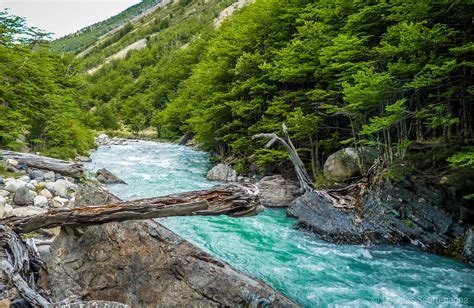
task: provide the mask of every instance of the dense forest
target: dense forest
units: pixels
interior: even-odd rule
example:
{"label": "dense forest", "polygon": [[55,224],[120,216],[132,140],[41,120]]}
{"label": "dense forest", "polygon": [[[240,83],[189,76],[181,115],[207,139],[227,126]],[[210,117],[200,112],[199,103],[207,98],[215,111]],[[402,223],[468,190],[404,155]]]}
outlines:
{"label": "dense forest", "polygon": [[73,157],[78,153],[85,154],[94,145],[92,132],[84,124],[87,113],[79,108],[79,102],[82,98],[80,89],[84,84],[78,62],[72,55],[62,55],[49,51],[45,39],[49,35],[35,28],[27,27],[24,19],[9,15],[7,11],[0,12],[0,148],[19,150],[30,148],[51,156],[68,158]]}
{"label": "dense forest", "polygon": [[[26,129],[30,146],[71,147],[67,136],[75,135],[75,140],[83,140],[81,122],[91,129],[119,129],[123,124],[136,133],[149,126],[156,127],[158,137],[175,140],[184,134],[191,132],[204,149],[223,157],[233,157],[234,168],[243,173],[256,164],[263,172],[286,166],[286,151],[277,147],[264,149],[264,140],[254,141],[251,137],[258,133],[280,132],[282,123],[286,123],[298,151],[316,181],[326,157],[344,146],[371,146],[377,148],[384,163],[388,166],[402,161],[419,170],[439,172],[449,166],[470,167],[474,166],[473,79],[472,4],[468,1],[352,1],[259,0],[233,14],[218,28],[212,22],[232,1],[179,1],[159,9],[145,19],[127,25],[106,39],[79,61],[68,55],[60,56],[40,47],[7,43],[13,38],[2,34],[2,67],[3,82],[1,97],[7,116],[1,118],[2,146],[12,147]],[[84,71],[99,65],[108,57],[136,40],[147,39],[147,48],[129,52],[125,58],[103,66],[91,75],[77,76],[77,65]],[[51,118],[51,110],[61,110],[67,105],[74,112],[80,105],[82,117],[76,117],[62,136],[51,135],[65,117],[57,113]],[[74,145],[81,153],[87,143]],[[34,79],[47,81],[30,86]],[[28,58],[28,67],[22,64]]]}

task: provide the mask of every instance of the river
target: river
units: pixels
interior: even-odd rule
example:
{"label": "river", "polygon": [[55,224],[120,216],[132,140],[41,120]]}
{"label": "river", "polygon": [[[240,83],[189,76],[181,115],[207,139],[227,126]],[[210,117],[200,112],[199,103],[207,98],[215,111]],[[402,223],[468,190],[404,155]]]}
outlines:
{"label": "river", "polygon": [[[312,234],[291,228],[295,220],[286,217],[284,209],[267,209],[256,217],[236,219],[224,216],[216,217],[178,217],[159,219],[160,223],[199,247],[244,272],[262,280],[305,307],[326,306],[368,306],[379,305],[428,307],[439,306],[472,306],[474,302],[474,269],[454,260],[402,247],[390,246],[365,247],[361,245],[336,245],[322,241]],[[93,161],[87,167],[92,170],[105,167],[126,181],[128,185],[118,184],[109,186],[110,191],[126,200],[159,196],[192,190],[205,189],[217,184],[206,180],[206,174],[210,166],[209,157],[206,153],[193,150],[187,147],[172,144],[141,141],[122,146],[100,147],[91,157]]]}

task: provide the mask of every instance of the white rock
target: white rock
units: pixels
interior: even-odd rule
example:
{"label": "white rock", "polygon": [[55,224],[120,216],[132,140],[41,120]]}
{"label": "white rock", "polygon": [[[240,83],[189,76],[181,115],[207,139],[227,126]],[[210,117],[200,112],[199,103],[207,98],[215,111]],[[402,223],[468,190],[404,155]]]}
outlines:
{"label": "white rock", "polygon": [[54,172],[50,171],[50,172],[45,173],[43,177],[45,181],[53,181],[55,180],[55,176]]}
{"label": "white rock", "polygon": [[50,191],[50,192],[54,194],[54,182],[46,182],[44,186],[46,186],[44,187]]}
{"label": "white rock", "polygon": [[47,206],[48,202],[48,199],[45,197],[41,195],[39,195],[35,197],[33,202],[34,206],[43,207]]}
{"label": "white rock", "polygon": [[46,209],[35,206],[25,206],[27,207],[22,207],[14,208],[12,212],[11,211],[11,216],[15,216],[22,217],[33,215],[42,214],[48,211]]}
{"label": "white rock", "polygon": [[4,208],[5,210],[5,205],[1,205],[0,203],[0,217],[1,219],[4,215],[5,211]]}
{"label": "white rock", "polygon": [[7,159],[6,161],[7,165],[15,167],[18,166],[18,161],[13,159]]}
{"label": "white rock", "polygon": [[6,184],[5,189],[6,190],[12,193],[17,191],[20,188],[26,186],[26,184],[24,181],[18,180],[13,180],[15,181],[10,181]]}
{"label": "white rock", "polygon": [[40,191],[39,195],[44,197],[48,199],[52,199],[53,197],[53,196],[49,190],[48,189],[44,189]]}
{"label": "white rock", "polygon": [[4,216],[8,216],[11,215],[12,211],[13,213],[13,208],[10,204],[6,204],[4,207]]}
{"label": "white rock", "polygon": [[29,184],[31,184],[36,187],[37,184],[38,186],[38,184],[37,180],[30,180]]}
{"label": "white rock", "polygon": [[33,185],[30,183],[29,183],[25,186],[31,190],[35,190],[35,185]]}
{"label": "white rock", "polygon": [[0,195],[1,197],[5,197],[9,196],[10,192],[5,190],[0,190]]}
{"label": "white rock", "polygon": [[0,197],[0,206],[5,206],[5,205],[7,202],[6,198],[1,196]]}
{"label": "white rock", "polygon": [[62,198],[58,196],[57,196],[52,199],[52,206],[55,208],[61,208],[67,205],[69,201],[69,200]]}
{"label": "white rock", "polygon": [[65,197],[67,196],[67,181],[63,180],[57,180],[53,185],[53,192],[56,196]]}
{"label": "white rock", "polygon": [[219,163],[219,164],[215,166],[208,172],[207,177],[210,180],[222,181],[227,182],[236,182],[237,180],[237,174],[235,170],[234,170],[229,166],[225,164]]}
{"label": "white rock", "polygon": [[29,176],[25,175],[26,176],[22,176],[17,179],[20,180],[26,183],[28,183],[30,180]]}

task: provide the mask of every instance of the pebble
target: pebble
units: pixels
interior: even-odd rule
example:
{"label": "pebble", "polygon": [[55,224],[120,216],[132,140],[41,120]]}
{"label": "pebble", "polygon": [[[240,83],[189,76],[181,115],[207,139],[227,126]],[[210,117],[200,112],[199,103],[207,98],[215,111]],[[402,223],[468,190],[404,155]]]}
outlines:
{"label": "pebble", "polygon": [[49,190],[48,189],[44,189],[40,191],[39,195],[44,197],[48,199],[52,199],[53,197],[53,196]]}
{"label": "pebble", "polygon": [[51,171],[46,173],[43,176],[44,180],[47,181],[54,181],[55,179],[55,173]]}

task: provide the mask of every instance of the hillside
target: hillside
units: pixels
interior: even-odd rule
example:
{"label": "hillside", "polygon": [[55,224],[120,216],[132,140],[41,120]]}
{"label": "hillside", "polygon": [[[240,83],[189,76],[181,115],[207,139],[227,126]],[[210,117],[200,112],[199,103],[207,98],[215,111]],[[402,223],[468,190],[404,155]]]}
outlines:
{"label": "hillside", "polygon": [[[263,143],[252,141],[250,136],[263,132],[279,132],[282,121],[288,125],[296,147],[316,181],[327,157],[336,150],[349,146],[371,146],[376,147],[385,167],[412,160],[415,169],[448,168],[446,159],[460,151],[469,157],[474,136],[472,106],[472,76],[471,72],[472,38],[468,5],[460,2],[452,5],[430,4],[422,7],[405,3],[366,4],[354,0],[342,3],[301,1],[283,3],[273,0],[260,0],[241,9],[222,22],[215,18],[229,10],[232,1],[182,1],[168,5],[130,26],[130,31],[114,42],[92,52],[82,60],[87,70],[109,62],[89,78],[89,107],[95,106],[100,127],[115,128],[120,121],[136,132],[148,126],[156,126],[159,136],[173,139],[191,131],[205,149],[223,156],[232,156],[237,169],[243,173],[253,168],[269,171],[284,167],[286,154],[282,149],[263,149]],[[116,56],[120,51],[142,39],[148,40],[145,48]]]}
{"label": "hillside", "polygon": [[53,51],[78,53],[90,46],[104,35],[111,35],[120,28],[124,27],[126,23],[133,19],[139,19],[153,11],[163,0],[143,0],[143,1],[135,5],[108,19],[84,28],[77,32],[60,38],[52,42],[51,47]]}

